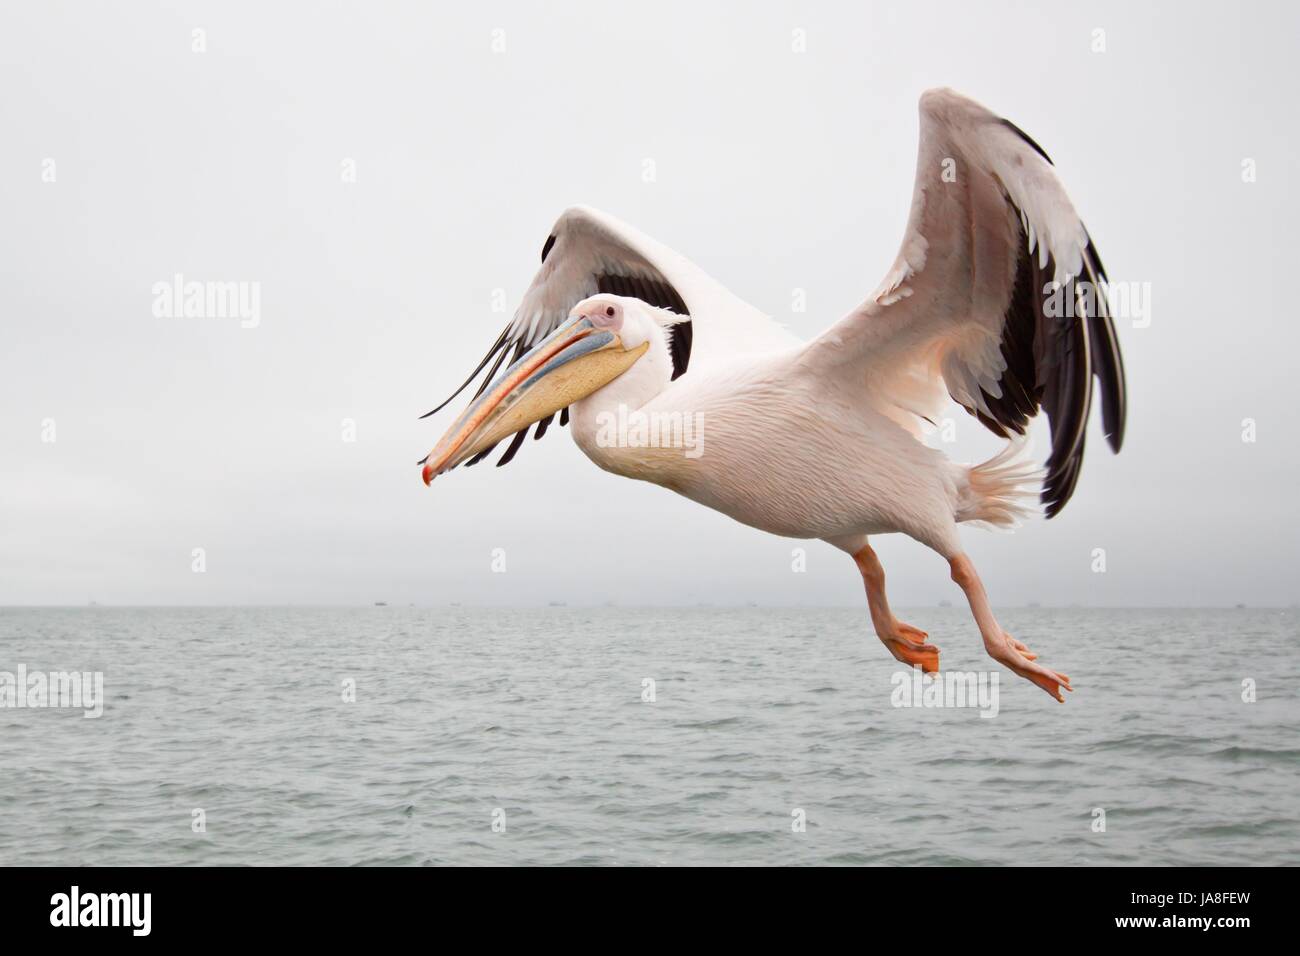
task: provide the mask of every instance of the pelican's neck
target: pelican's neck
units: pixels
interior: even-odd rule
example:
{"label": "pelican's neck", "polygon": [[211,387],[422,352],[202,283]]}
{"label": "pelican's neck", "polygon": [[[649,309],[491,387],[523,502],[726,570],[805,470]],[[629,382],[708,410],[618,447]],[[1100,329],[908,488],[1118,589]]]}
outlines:
{"label": "pelican's neck", "polygon": [[602,468],[632,477],[650,477],[639,473],[648,454],[658,450],[646,447],[640,439],[638,415],[644,415],[643,409],[669,385],[672,375],[672,362],[665,338],[656,337],[639,360],[619,377],[570,406],[570,427],[575,441],[587,456]]}

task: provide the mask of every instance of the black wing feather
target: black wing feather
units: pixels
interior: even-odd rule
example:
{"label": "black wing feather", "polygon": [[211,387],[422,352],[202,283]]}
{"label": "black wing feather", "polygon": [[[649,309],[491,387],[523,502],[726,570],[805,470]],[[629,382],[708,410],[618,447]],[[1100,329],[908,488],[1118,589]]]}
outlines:
{"label": "black wing feather", "polygon": [[[1056,293],[1050,279],[1056,270],[1050,255],[1043,266],[1030,250],[1024,226],[1019,231],[1020,253],[1012,292],[1004,317],[1000,349],[1006,367],[999,380],[1000,396],[981,390],[981,397],[988,411],[967,407],[989,430],[1001,437],[1025,433],[1031,418],[1042,408],[1048,417],[1052,445],[1040,498],[1049,519],[1061,511],[1072,495],[1080,474],[1094,379],[1101,397],[1103,427],[1111,447],[1118,452],[1122,441],[1126,415],[1125,378],[1118,340],[1105,298],[1103,265],[1090,238],[1083,259],[1083,276],[1069,278],[1064,288]],[[1053,300],[1074,305],[1065,315],[1052,315],[1048,304]],[[1090,283],[1092,294],[1086,294],[1079,281]],[[1035,143],[1017,129],[1024,139],[1042,153]]]}
{"label": "black wing feather", "polygon": [[[498,353],[503,357],[508,350],[508,335],[511,324],[507,324],[496,341],[475,369],[459,387],[445,400],[432,410],[418,417],[422,419],[435,414],[457,397],[479,374]],[[480,387],[480,393],[487,383],[491,380],[500,364],[500,356],[497,362]]]}
{"label": "black wing feather", "polygon": [[465,467],[469,467],[475,465],[486,457],[492,453],[499,444],[498,442],[477,454],[465,462]]}
{"label": "black wing feather", "polygon": [[507,464],[511,461],[522,445],[526,437],[528,429],[524,428],[516,432],[511,442],[506,451],[497,463],[496,467],[501,467]]}
{"label": "black wing feather", "polygon": [[1000,122],[1015,133],[1050,165],[1055,165],[1050,157],[1042,147],[1030,136],[1022,129],[1014,123],[1004,118]]}
{"label": "black wing feather", "polygon": [[[638,298],[652,306],[670,311],[682,316],[689,316],[687,306],[673,287],[667,283],[646,277],[633,277],[611,274],[597,275],[597,287],[599,292]],[[671,329],[669,345],[673,363],[672,379],[676,379],[688,370],[692,339],[691,321],[687,320],[674,324]]]}
{"label": "black wing feather", "polygon": [[[1001,354],[1007,366],[999,382],[1001,394],[996,398],[981,389],[981,396],[990,413],[968,408],[990,430],[1002,437],[1023,433],[1040,406],[1047,414],[1053,439],[1041,496],[1047,518],[1058,514],[1072,495],[1081,469],[1094,378],[1100,395],[1103,430],[1113,451],[1120,451],[1126,420],[1126,386],[1122,356],[1105,294],[1106,271],[1091,236],[1082,255],[1082,275],[1069,279],[1056,299],[1075,305],[1073,313],[1063,316],[1049,316],[1047,304],[1054,294],[1048,278],[1056,273],[1051,257],[1042,267],[1030,251],[1021,210],[1007,202],[1022,224],[1018,235],[1020,252],[1013,290],[1004,318]],[[1012,121],[1001,121],[1050,165],[1052,159],[1036,141]],[[1088,282],[1089,290],[1080,289],[1079,282]]]}
{"label": "black wing feather", "polygon": [[1095,310],[1088,317],[1093,366],[1101,396],[1103,430],[1113,451],[1118,452],[1122,447],[1126,410],[1126,386],[1123,362],[1114,325],[1104,292],[1105,272],[1090,239],[1084,259],[1086,275],[1097,293]]}

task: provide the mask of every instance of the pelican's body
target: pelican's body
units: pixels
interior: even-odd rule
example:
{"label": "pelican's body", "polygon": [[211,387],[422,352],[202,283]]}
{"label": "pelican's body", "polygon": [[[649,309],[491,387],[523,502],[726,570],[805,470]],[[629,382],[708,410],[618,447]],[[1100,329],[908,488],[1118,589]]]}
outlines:
{"label": "pelican's body", "polygon": [[[616,381],[573,406],[570,425],[576,444],[601,468],[625,477],[651,481],[760,530],[786,537],[836,539],[848,536],[903,531],[932,546],[947,542],[964,468],[953,463],[873,407],[859,388],[857,395],[800,367],[800,347],[784,351],[746,356],[698,379],[686,374],[648,398]],[[599,415],[617,416],[620,405],[666,421],[696,417],[701,455],[689,458],[676,448],[599,446]]]}
{"label": "pelican's body", "polygon": [[[495,357],[479,394],[424,461],[425,482],[461,463],[473,464],[512,435],[501,465],[513,458],[533,423],[539,439],[558,413],[571,420],[574,441],[594,463],[613,474],[653,482],[760,530],[787,537],[824,539],[855,557],[877,635],[897,659],[934,672],[939,650],[889,611],[881,568],[867,536],[902,532],[942,554],[967,597],[989,654],[1059,699],[1070,679],[1035,662],[1035,655],[999,627],[956,530],[960,521],[1009,526],[1028,511],[1038,487],[1049,518],[1065,506],[1078,481],[1094,379],[1102,400],[1103,424],[1113,449],[1120,446],[1125,414],[1124,376],[1114,329],[1106,310],[1101,260],[1043,151],[1018,128],[952,91],[939,90],[921,99],[921,143],[912,211],[898,259],[874,294],[820,336],[803,343],[673,251],[603,213],[578,206],[559,218],[544,246],[541,269],[512,320],[466,385]],[[1053,443],[1045,474],[1020,458],[1018,441],[978,466],[955,463],[922,441],[922,420],[932,421],[951,398],[1004,438],[1020,434],[1040,408],[1050,416]],[[494,379],[512,344],[515,360]]]}

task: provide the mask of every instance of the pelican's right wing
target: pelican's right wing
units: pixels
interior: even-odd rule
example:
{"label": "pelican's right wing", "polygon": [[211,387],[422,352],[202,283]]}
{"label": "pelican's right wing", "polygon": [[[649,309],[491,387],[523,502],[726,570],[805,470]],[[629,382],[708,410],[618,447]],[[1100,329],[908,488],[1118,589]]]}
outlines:
{"label": "pelican's right wing", "polygon": [[1023,131],[978,104],[949,90],[930,90],[921,97],[918,161],[911,211],[903,244],[893,267],[869,299],[808,346],[806,358],[814,368],[868,390],[878,407],[930,416],[951,396],[997,435],[1021,434],[1041,406],[1051,426],[1052,447],[1041,497],[1050,518],[1066,504],[1078,479],[1095,377],[1100,392],[1103,427],[1113,451],[1121,448],[1126,412],[1125,381],[1117,337],[1107,307],[1104,270],[1096,250],[1046,154]]}
{"label": "pelican's right wing", "polygon": [[[515,314],[466,382],[426,417],[448,404],[488,368],[477,392],[482,393],[508,358],[513,362],[560,325],[577,303],[596,293],[630,296],[683,317],[670,328],[670,349],[674,366],[673,378],[738,353],[788,348],[799,341],[766,316],[732,294],[687,259],[608,214],[579,205],[566,210],[556,222],[542,248],[542,263]],[[508,464],[524,441],[527,429],[517,432],[497,465]],[[538,421],[534,437],[542,438],[553,418]],[[491,447],[466,463],[473,464],[491,452]],[[561,413],[561,426],[567,422],[567,409]]]}

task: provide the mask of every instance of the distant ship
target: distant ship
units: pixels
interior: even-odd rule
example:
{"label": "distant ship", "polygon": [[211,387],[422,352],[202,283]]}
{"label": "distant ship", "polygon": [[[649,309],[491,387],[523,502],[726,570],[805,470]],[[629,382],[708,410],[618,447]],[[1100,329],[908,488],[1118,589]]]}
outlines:
{"label": "distant ship", "polygon": [[379,601],[374,602],[374,606],[379,607],[383,607],[387,606],[387,602]]}

